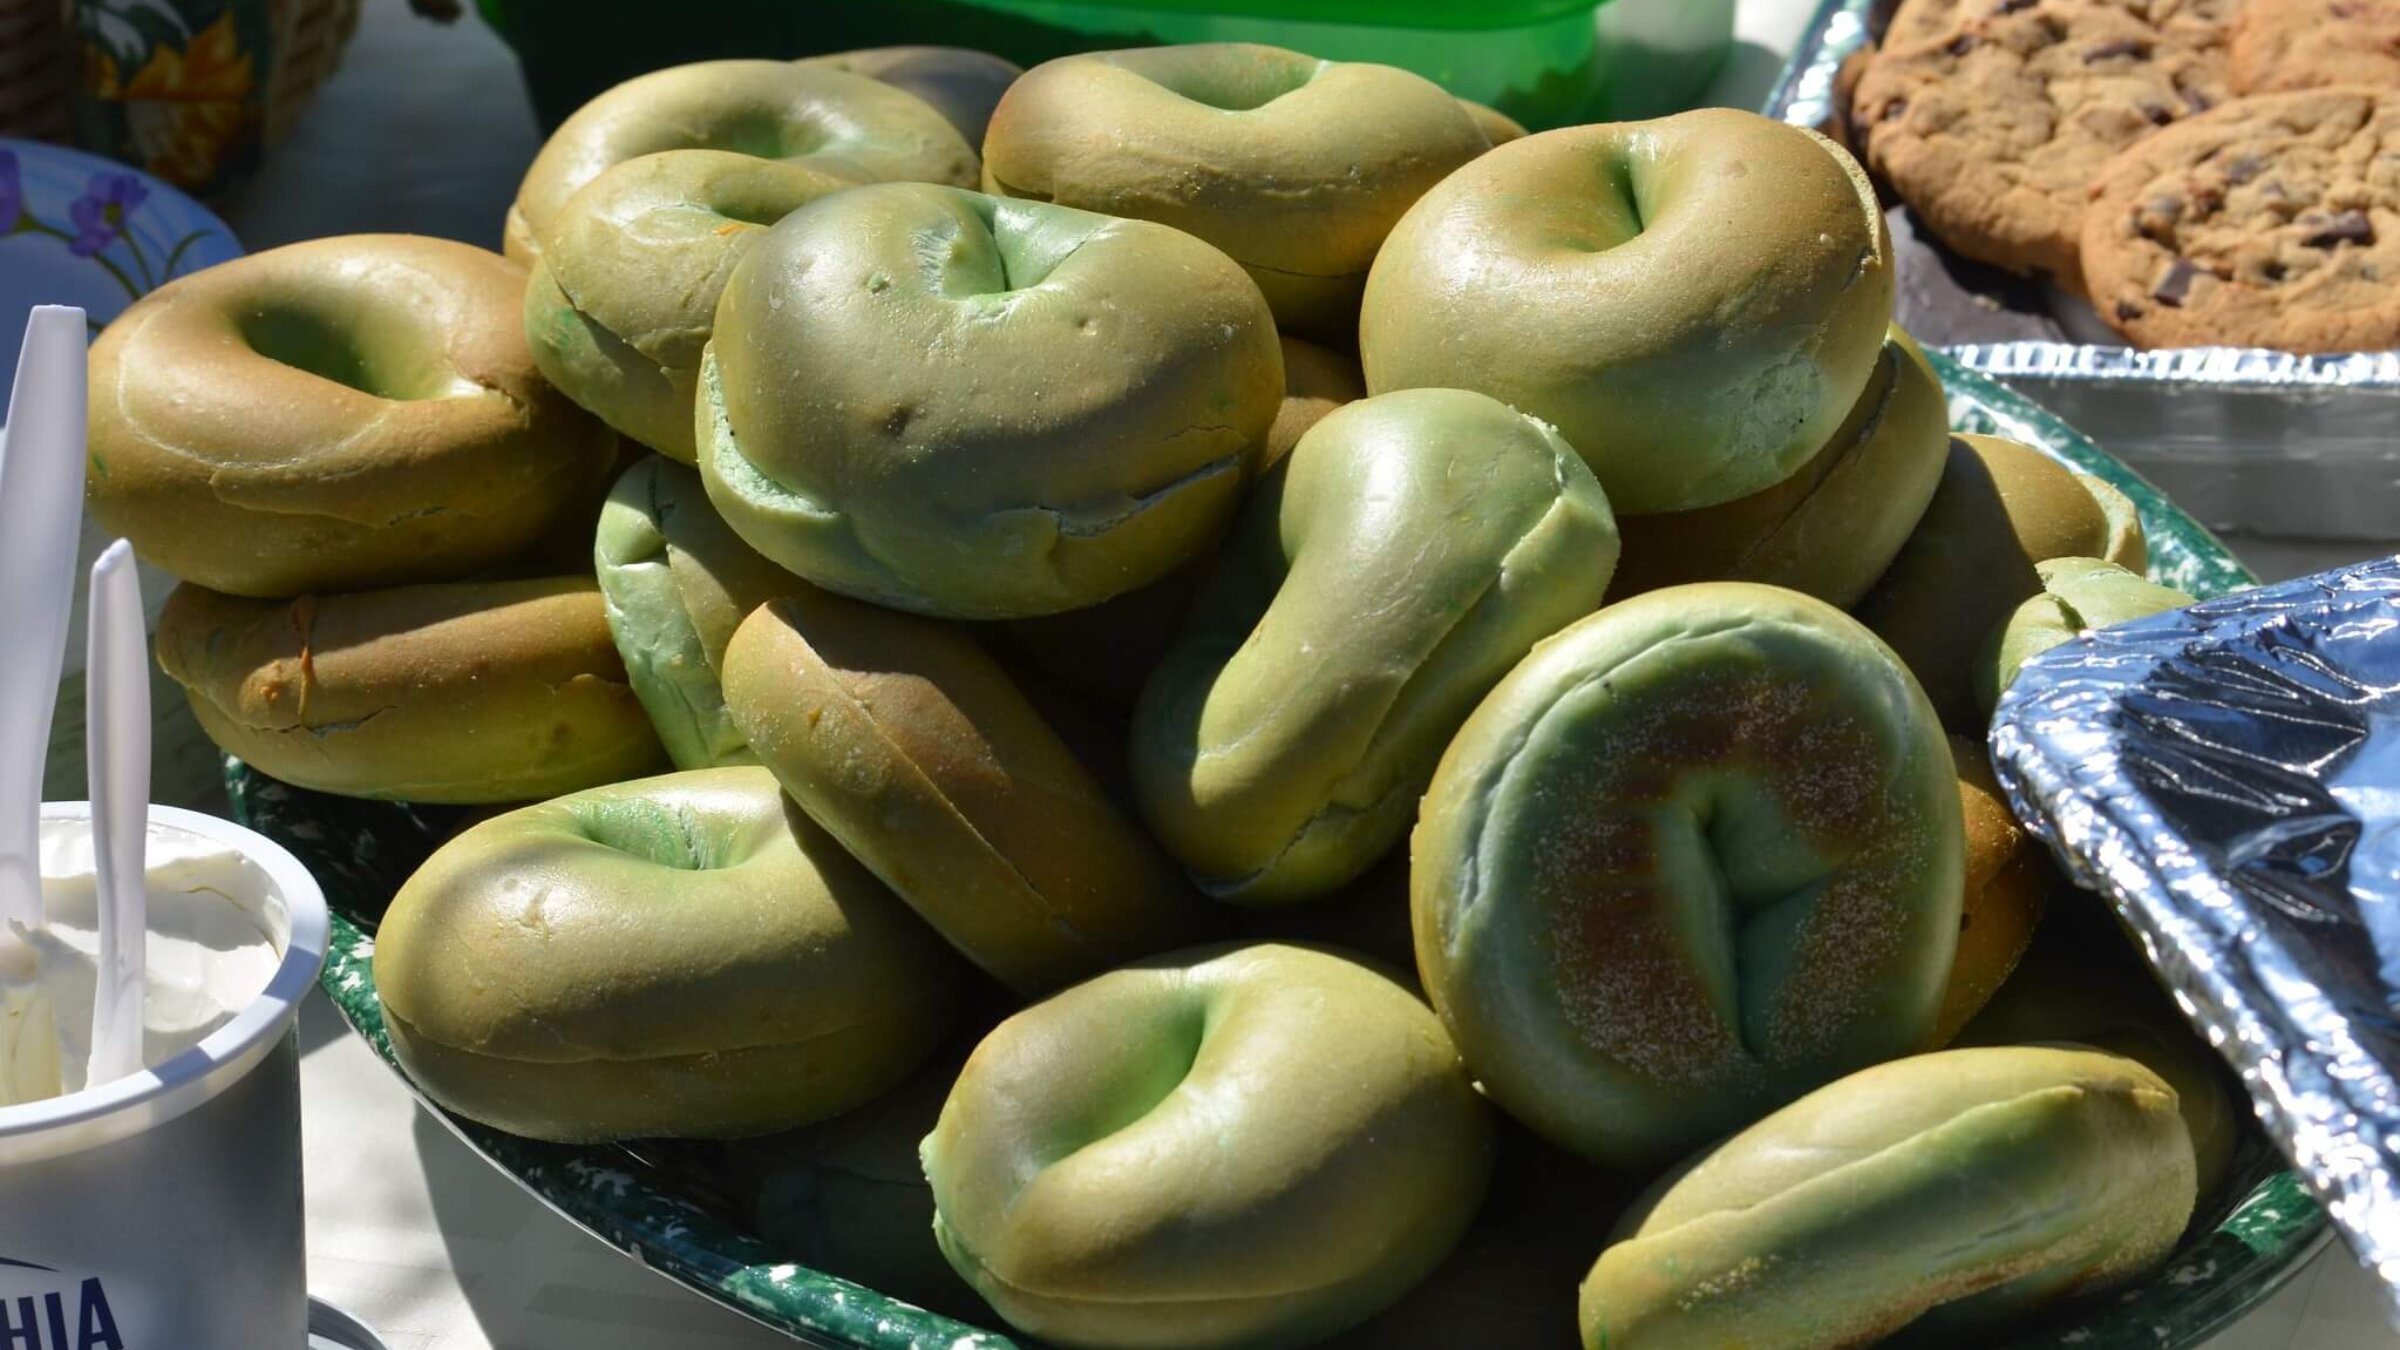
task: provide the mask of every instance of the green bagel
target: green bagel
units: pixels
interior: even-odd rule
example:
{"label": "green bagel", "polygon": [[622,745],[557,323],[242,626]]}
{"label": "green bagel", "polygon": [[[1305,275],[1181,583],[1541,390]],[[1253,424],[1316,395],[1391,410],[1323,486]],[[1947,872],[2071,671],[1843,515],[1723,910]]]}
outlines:
{"label": "green bagel", "polygon": [[274,601],[227,596],[186,583],[170,593],[161,612],[154,644],[159,668],[183,687],[196,720],[214,743],[270,777],[316,791],[383,800],[474,805],[524,802],[658,772],[667,762],[612,642],[600,593],[589,575],[396,587]]}
{"label": "green bagel", "polygon": [[1443,748],[1480,699],[1539,640],[1599,607],[1617,556],[1617,531],[1604,493],[1572,449],[1547,426],[1481,395],[1454,390],[1410,390],[1344,405],[1315,424],[1248,503],[1182,636],[1151,675],[1134,717],[1131,757],[1137,794],[1150,827],[1210,894],[1247,903],[1281,903],[1324,896],[1360,874],[1404,835]]}
{"label": "green bagel", "polygon": [[1421,76],[1391,66],[1325,61],[1276,47],[1241,43],[1209,43],[1075,54],[1036,66],[1010,87],[993,113],[985,142],[985,190],[1170,225],[1206,240],[1243,265],[1264,292],[1282,329],[1349,342],[1368,270],[1392,225],[1428,188],[1487,149],[1491,140],[1467,107]]}
{"label": "green bagel", "polygon": [[2100,629],[2191,605],[2195,598],[2183,592],[2157,583],[2102,558],[2047,558],[2034,564],[2042,592],[2022,603],[1993,631],[1981,650],[1975,669],[1975,692],[1978,706],[1988,716],[2025,662],[2045,651]]}
{"label": "green bagel", "polygon": [[1952,736],[1951,748],[1957,771],[1965,833],[1965,878],[1956,950],[1934,1030],[1921,1049],[1934,1051],[1952,1044],[1962,1028],[2005,986],[2025,955],[2054,893],[2065,885],[2046,852],[2017,819],[1991,767],[1988,749],[1982,741]]}
{"label": "green bagel", "polygon": [[1939,484],[1915,529],[1887,569],[1851,611],[1900,655],[1950,729],[1981,740],[1988,723],[1975,701],[1976,664],[1986,638],[2018,605],[2041,592],[2037,563],[2051,558],[2099,556],[2117,536],[2099,499],[2066,467],[2034,447],[1995,437],[1961,433],[1950,437]]}
{"label": "green bagel", "polygon": [[789,803],[764,768],[738,767],[681,773],[596,788],[494,817],[449,840],[400,888],[379,928],[373,968],[394,1052],[417,1086],[446,1109],[526,1137],[575,1142],[651,1136],[736,1137],[786,1129],[841,1113],[882,1094],[933,1051],[949,1025],[961,970],[933,933]]}
{"label": "green bagel", "polygon": [[2099,504],[2107,525],[2107,541],[2105,547],[2094,555],[2137,575],[2145,574],[2148,566],[2147,541],[2138,506],[2123,492],[2099,477],[2077,471],[2076,478]]}
{"label": "green bagel", "polygon": [[1908,540],[1936,490],[1944,464],[1948,435],[1948,413],[1940,381],[1911,339],[1894,327],[1864,391],[1828,444],[1793,476],[1765,490],[1712,507],[1623,518],[1624,554],[1611,588],[1612,599],[1689,581],[1751,580],[1805,592],[1840,608],[1853,604],[1868,591]]}
{"label": "green bagel", "polygon": [[952,618],[1018,618],[1085,607],[1158,579],[1211,542],[1237,508],[1283,395],[1280,355],[1267,306],[1238,267],[1204,243],[1164,226],[925,185],[883,184],[837,193],[788,216],[751,250],[725,291],[703,372],[697,431],[708,492],[730,524],[758,551],[820,586],[887,606]]}
{"label": "green bagel", "polygon": [[524,295],[526,338],[543,373],[563,393],[625,435],[682,462],[694,461],[695,391],[700,361],[726,281],[740,260],[774,222],[816,198],[850,185],[848,180],[801,164],[715,150],[679,150],[638,157],[610,167],[563,204],[547,228]]}
{"label": "green bagel", "polygon": [[971,1055],[921,1152],[936,1204],[935,1237],[954,1268],[1016,1328],[1067,1350],[1272,1350],[1309,1344],[1374,1314],[1432,1270],[1467,1228],[1491,1172],[1492,1122],[1440,1025],[1421,1001],[1388,974],[1327,949],[1268,944],[1183,952],[1109,972],[1003,1021]]}
{"label": "green bagel", "polygon": [[504,222],[504,249],[509,257],[529,266],[541,256],[553,219],[575,193],[612,166],[637,157],[669,150],[711,149],[791,162],[852,182],[919,181],[974,187],[980,174],[976,153],[938,109],[912,94],[874,78],[819,63],[718,59],[671,67],[636,76],[593,97],[552,132],[530,165]]}
{"label": "green bagel", "polygon": [[1483,133],[1489,145],[1496,147],[1529,135],[1528,129],[1513,118],[1490,106],[1471,100],[1461,98],[1459,102]]}
{"label": "green bagel", "polygon": [[2246,1109],[2235,1105],[2239,1085],[2229,1088],[2227,1064],[2192,1027],[2103,902],[2079,894],[2050,908],[2019,966],[1955,1039],[1960,1047],[2070,1042],[2125,1056],[2142,1064],[2175,1088],[2178,1109],[2192,1138],[2200,1194],[2212,1194],[2224,1175],[2242,1135]]}
{"label": "green bagel", "polygon": [[723,688],[735,726],[799,804],[975,963],[1024,996],[1037,995],[1135,958],[1190,942],[1200,931],[1204,912],[1173,868],[1053,727],[976,641],[958,629],[805,589],[759,607],[735,631],[722,663]]}
{"label": "green bagel", "polygon": [[1336,408],[1365,397],[1363,376],[1353,358],[1285,335],[1279,339],[1285,378],[1284,396],[1267,438],[1261,472],[1282,460],[1308,430]]}
{"label": "green bagel", "polygon": [[983,144],[992,111],[1005,91],[1024,73],[1022,68],[1004,58],[981,51],[945,46],[902,45],[854,50],[806,58],[795,63],[804,66],[825,66],[872,78],[917,96],[943,114],[971,148]]}
{"label": "green bagel", "polygon": [[1743,582],[1661,589],[1606,608],[1544,641],[1486,698],[1454,740],[1426,793],[1412,844],[1412,917],[1423,984],[1486,1091],[1510,1113],[1561,1145],[1614,1165],[1653,1164],[1856,1068],[1917,1049],[1931,1032],[1953,957],[1964,881],[1962,807],[1949,748],[1923,694],[1887,648],[1840,611],[1797,593]]}
{"label": "green bagel", "polygon": [[695,471],[653,454],[636,463],[619,479],[600,515],[592,556],[609,628],[631,685],[674,765],[686,769],[757,762],[726,710],[719,674],[726,645],[743,617],[768,600],[806,585],[749,550],[716,514]]}
{"label": "green bagel", "polygon": [[586,529],[617,452],[617,437],[543,381],[519,317],[525,274],[501,256],[453,241],[402,235],[359,235],[310,240],[249,255],[178,278],[125,308],[90,348],[86,487],[91,515],[107,533],[126,537],[144,559],[183,580],[231,594],[267,598],[467,578],[515,558],[563,526]]}
{"label": "green bagel", "polygon": [[1581,1288],[1581,1322],[1586,1350],[1709,1350],[1738,1343],[1806,1350],[1864,1345],[1895,1333],[1910,1344],[1946,1347],[1982,1341],[1977,1332],[2069,1297],[2099,1293],[2153,1267],[2170,1253],[2195,1205],[2193,1152],[2171,1086],[2133,1060],[2070,1046],[1954,1050],[1881,1064],[1824,1087],[1710,1150],[1661,1193],[1623,1239],[1602,1253]]}
{"label": "green bagel", "polygon": [[1621,515],[1693,510],[1761,492],[1795,473],[1828,441],[1867,385],[1891,317],[1894,277],[1887,229],[1871,184],[1850,156],[1816,133],[1729,109],[1706,109],[1648,122],[1585,126],[1540,133],[1499,146],[1429,190],[1392,230],[1367,282],[1358,339],[1370,394],[1421,386],[1476,389],[1551,423],[1585,456]]}

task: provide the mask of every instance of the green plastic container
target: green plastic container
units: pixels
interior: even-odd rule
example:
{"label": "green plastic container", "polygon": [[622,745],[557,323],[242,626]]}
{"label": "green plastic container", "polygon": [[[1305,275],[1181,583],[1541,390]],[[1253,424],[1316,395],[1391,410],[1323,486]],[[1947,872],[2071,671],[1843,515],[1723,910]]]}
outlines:
{"label": "green plastic container", "polygon": [[1291,0],[1152,0],[1130,5],[1101,0],[893,0],[831,4],[802,0],[693,0],[666,6],[652,0],[478,0],[483,14],[517,53],[543,127],[552,127],[593,95],[629,77],[672,64],[722,57],[793,57],[864,47],[917,43],[973,47],[1026,65],[1084,50],[1203,41],[1264,41],[1330,59],[1380,62],[1415,70],[1463,96],[1492,105],[1536,129],[1588,121],[1651,116],[1690,106],[1722,61],[1731,41],[1735,0],[1610,0],[1596,8],[1586,0]]}

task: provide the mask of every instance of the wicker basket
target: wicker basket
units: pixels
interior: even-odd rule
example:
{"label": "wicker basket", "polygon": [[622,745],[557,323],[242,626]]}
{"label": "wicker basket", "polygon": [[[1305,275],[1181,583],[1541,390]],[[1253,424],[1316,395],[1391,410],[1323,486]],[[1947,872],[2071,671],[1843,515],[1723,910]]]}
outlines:
{"label": "wicker basket", "polygon": [[65,19],[64,0],[0,0],[0,135],[59,142],[69,139],[72,127],[69,103],[75,69]]}
{"label": "wicker basket", "polygon": [[274,6],[276,23],[276,58],[265,107],[265,139],[270,146],[286,138],[318,88],[332,75],[358,26],[361,0],[277,0]]}
{"label": "wicker basket", "polygon": [[[236,169],[290,133],[317,89],[332,75],[359,23],[360,0],[240,0],[249,45],[264,43],[264,57],[245,51],[240,59],[266,67],[243,78],[246,87],[232,93],[186,90],[159,92],[108,87],[126,77],[100,48],[87,51],[78,37],[78,5],[107,6],[111,0],[0,0],[0,135],[82,144],[84,148],[132,160],[181,186],[206,192],[222,185],[229,165]],[[101,103],[118,102],[152,141],[183,135],[197,142],[198,153],[181,158],[133,152],[119,118],[112,135],[97,132],[93,121],[75,116],[79,91]],[[159,136],[161,115],[187,124]]]}

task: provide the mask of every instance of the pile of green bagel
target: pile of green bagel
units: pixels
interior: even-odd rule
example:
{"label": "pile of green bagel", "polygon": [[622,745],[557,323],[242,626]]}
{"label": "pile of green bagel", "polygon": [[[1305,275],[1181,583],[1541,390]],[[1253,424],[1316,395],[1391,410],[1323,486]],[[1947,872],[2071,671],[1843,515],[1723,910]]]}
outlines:
{"label": "pile of green bagel", "polygon": [[350,796],[487,805],[391,901],[373,961],[394,1051],[428,1096],[464,1116],[543,1140],[723,1139],[761,1231],[810,1264],[1062,1347],[1541,1346],[1954,1345],[2161,1263],[2225,1165],[2235,1121],[2220,1075],[2097,901],[2066,886],[2010,813],[1982,747],[1991,706],[2021,661],[2093,628],[2189,603],[2150,582],[2133,505],[2028,446],[1951,433],[1939,379],[1892,317],[1891,241],[1859,165],[1816,134],[1731,110],[1532,134],[1407,72],[1246,45],[1086,53],[1024,71],[978,53],[924,47],[662,69],[606,92],[561,125],[527,172],[497,253],[430,239],[366,235],[282,247],[172,283],[129,309],[93,347],[89,500],[100,521],[178,577],[157,652],[216,741],[271,777]]}

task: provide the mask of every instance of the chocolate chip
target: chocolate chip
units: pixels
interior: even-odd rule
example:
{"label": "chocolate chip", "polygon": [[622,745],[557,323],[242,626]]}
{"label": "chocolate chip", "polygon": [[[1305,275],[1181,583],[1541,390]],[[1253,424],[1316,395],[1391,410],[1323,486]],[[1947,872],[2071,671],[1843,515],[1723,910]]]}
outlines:
{"label": "chocolate chip", "polygon": [[2083,52],[2082,60],[2086,65],[2123,57],[2146,57],[2151,52],[2151,44],[2144,40],[2133,38],[2121,38],[2094,45]]}
{"label": "chocolate chip", "polygon": [[2175,115],[2171,110],[2160,104],[2146,102],[2140,105],[2140,110],[2148,121],[2157,126],[2163,126],[2175,120]]}
{"label": "chocolate chip", "polygon": [[2182,219],[2185,203],[2180,197],[2163,195],[2151,199],[2143,204],[2134,215],[2134,228],[2139,235],[2164,244],[2171,243],[2176,225]]}
{"label": "chocolate chip", "polygon": [[1951,56],[1962,57],[1980,45],[1980,39],[1972,33],[1962,33],[1945,46],[1944,50]]}
{"label": "chocolate chip", "polygon": [[2331,248],[2342,243],[2373,244],[2376,239],[2373,224],[2365,212],[2353,209],[2343,211],[2329,219],[2304,238],[2303,243],[2312,248]]}
{"label": "chocolate chip", "polygon": [[1886,122],[1896,120],[1906,112],[1908,105],[1907,99],[1895,99],[1888,101],[1879,114],[1879,120]]}
{"label": "chocolate chip", "polygon": [[2132,302],[2120,299],[2115,303],[2115,316],[2120,321],[2129,321],[2140,317],[2144,311],[2140,306]]}
{"label": "chocolate chip", "polygon": [[2243,185],[2253,180],[2266,166],[2265,161],[2257,155],[2246,154],[2236,157],[2226,168],[2225,175],[2231,185]]}
{"label": "chocolate chip", "polygon": [[2166,274],[2153,289],[2153,298],[2161,304],[2179,309],[2189,294],[2192,283],[2200,273],[2200,269],[2186,258],[2177,257],[2170,266]]}
{"label": "chocolate chip", "polygon": [[2195,114],[2207,111],[2212,105],[2211,101],[2204,93],[2188,88],[2179,88],[2179,92],[2188,111]]}
{"label": "chocolate chip", "polygon": [[2040,0],[2000,0],[1992,12],[1996,15],[2009,15],[2033,7]]}
{"label": "chocolate chip", "polygon": [[2272,283],[2278,283],[2286,279],[2288,272],[2286,265],[2277,260],[2269,260],[2262,265],[2261,271],[2265,280]]}

